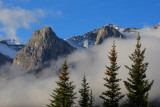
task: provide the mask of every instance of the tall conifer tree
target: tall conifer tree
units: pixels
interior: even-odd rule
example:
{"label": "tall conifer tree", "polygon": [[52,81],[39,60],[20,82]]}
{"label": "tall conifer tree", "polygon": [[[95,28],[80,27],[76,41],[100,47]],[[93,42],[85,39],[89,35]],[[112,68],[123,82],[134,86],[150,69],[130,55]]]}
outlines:
{"label": "tall conifer tree", "polygon": [[57,86],[58,84],[58,88],[56,88],[50,96],[54,99],[50,100],[50,105],[46,105],[49,107],[71,107],[73,106],[76,93],[75,91],[74,93],[74,90],[76,86],[71,84],[73,84],[73,80],[72,82],[69,82],[69,72],[67,72],[68,67],[65,59],[63,66],[61,74],[59,76],[59,81],[56,82]]}
{"label": "tall conifer tree", "polygon": [[103,103],[104,107],[117,107],[119,106],[119,102],[124,96],[120,91],[121,89],[119,85],[119,81],[122,79],[117,79],[117,74],[118,74],[117,72],[120,67],[120,66],[117,65],[117,53],[115,49],[116,45],[115,47],[115,42],[114,40],[110,54],[111,55],[107,57],[109,58],[111,64],[110,67],[106,66],[106,71],[105,73],[106,77],[104,79],[106,83],[103,85],[107,88],[105,92],[103,92],[101,96],[99,97],[103,99]]}
{"label": "tall conifer tree", "polygon": [[129,71],[129,78],[127,78],[127,81],[124,81],[124,84],[128,92],[127,95],[128,99],[127,103],[129,107],[147,107],[149,106],[148,99],[148,93],[151,88],[154,81],[152,79],[152,83],[151,81],[150,84],[148,79],[146,79],[146,72],[148,65],[149,64],[144,62],[145,55],[144,57],[145,51],[146,49],[141,50],[141,46],[139,33],[138,32],[137,43],[136,48],[133,54],[132,53],[130,57],[129,55],[130,60],[133,61],[133,65],[132,63],[131,67],[125,66]]}
{"label": "tall conifer tree", "polygon": [[89,90],[90,86],[89,88],[89,83],[87,83],[86,75],[85,74],[83,75],[82,84],[81,83],[82,87],[83,88],[79,89],[79,92],[81,96],[79,101],[79,105],[82,107],[88,107],[89,105]]}

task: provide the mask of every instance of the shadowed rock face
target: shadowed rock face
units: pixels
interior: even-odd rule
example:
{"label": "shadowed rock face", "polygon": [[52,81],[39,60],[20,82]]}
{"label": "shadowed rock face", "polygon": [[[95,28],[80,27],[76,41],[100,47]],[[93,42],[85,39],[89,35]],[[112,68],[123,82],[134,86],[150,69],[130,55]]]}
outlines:
{"label": "shadowed rock face", "polygon": [[8,63],[12,63],[13,59],[11,59],[11,58],[4,55],[0,53],[0,66],[2,66],[4,64],[10,62]]}
{"label": "shadowed rock face", "polygon": [[13,61],[13,64],[15,64],[23,68],[28,71],[32,71],[43,68],[45,63],[50,61],[51,59],[55,59],[55,60],[60,56],[64,56],[71,53],[75,48],[74,48],[68,44],[68,43],[63,40],[58,38],[55,33],[54,33],[50,27],[45,27],[40,30],[38,30],[34,31],[32,36],[30,40],[27,43],[24,48],[21,49],[16,56]]}
{"label": "shadowed rock face", "polygon": [[94,47],[94,44],[96,40],[96,38],[100,28],[96,29],[95,29],[82,35],[78,36],[73,36],[65,40],[69,43],[69,44],[76,48],[80,49],[84,49],[91,48],[93,45]]}
{"label": "shadowed rock face", "polygon": [[114,28],[109,26],[104,26],[99,30],[96,40],[95,45],[101,44],[104,40],[110,37],[120,38],[124,38],[124,36],[118,31]]}

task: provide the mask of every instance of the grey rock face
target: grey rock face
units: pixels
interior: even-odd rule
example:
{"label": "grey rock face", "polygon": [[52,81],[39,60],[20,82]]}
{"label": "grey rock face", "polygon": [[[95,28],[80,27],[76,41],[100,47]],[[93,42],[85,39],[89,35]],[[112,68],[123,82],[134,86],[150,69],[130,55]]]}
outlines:
{"label": "grey rock face", "polygon": [[113,27],[108,26],[104,26],[99,30],[96,40],[95,45],[101,44],[104,40],[110,37],[120,38],[124,38],[124,36],[117,30]]}
{"label": "grey rock face", "polygon": [[44,67],[46,62],[50,61],[52,59],[56,59],[60,56],[63,56],[71,53],[75,48],[74,48],[68,44],[68,43],[63,40],[58,38],[55,33],[54,33],[50,27],[45,27],[40,30],[38,30],[34,31],[32,36],[30,40],[27,43],[24,48],[21,49],[16,56],[13,61],[13,63],[23,68],[28,71],[32,71],[43,68]]}

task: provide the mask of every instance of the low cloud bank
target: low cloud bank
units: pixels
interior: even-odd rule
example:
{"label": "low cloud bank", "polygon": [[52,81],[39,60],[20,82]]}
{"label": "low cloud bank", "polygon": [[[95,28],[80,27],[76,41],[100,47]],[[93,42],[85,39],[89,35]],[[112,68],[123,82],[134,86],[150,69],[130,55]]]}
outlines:
{"label": "low cloud bank", "polygon": [[[0,102],[1,106],[6,107],[19,107],[17,106],[26,107],[30,107],[28,106],[37,107],[45,107],[45,104],[49,104],[50,95],[53,89],[57,86],[55,82],[58,78],[57,74],[62,65],[65,59],[61,58],[57,61],[52,61],[51,66],[43,70],[37,77],[33,75],[27,74],[23,71],[17,67],[9,65],[6,65],[1,68],[0,75]],[[109,65],[109,61],[108,57],[111,47],[113,39],[109,39],[101,45],[92,48],[88,50],[80,50],[75,52],[67,57],[67,62],[69,67],[68,71],[70,72],[70,80],[73,80],[76,87],[76,91],[78,92],[78,90],[81,86],[82,74],[86,73],[89,84],[93,92],[97,104],[101,103],[99,96],[105,89],[103,85],[104,81],[103,78],[105,77],[104,73],[106,70],[105,65]],[[160,86],[159,82],[160,80],[159,75],[160,77],[160,71],[159,73],[160,67],[159,65],[160,61],[159,57],[160,53],[159,45],[160,47],[160,31],[151,29],[141,29],[140,32],[141,38],[142,48],[146,48],[145,59],[146,62],[149,62],[149,66],[147,70],[147,77],[150,81],[154,80],[153,86],[149,93],[150,100],[156,99],[160,96],[159,92]],[[128,70],[123,66],[126,65],[130,66],[131,62],[128,57],[132,53],[133,53],[135,48],[137,35],[133,33],[131,39],[125,40],[120,39],[116,39],[116,49],[118,53],[118,60],[117,58],[118,63],[121,67],[118,72],[119,73],[118,77],[123,79],[120,83],[124,95],[126,92],[123,82],[128,76]],[[79,97],[76,101],[77,104],[78,102]],[[77,97],[79,95],[77,92]],[[126,35],[129,36],[131,35]]]}

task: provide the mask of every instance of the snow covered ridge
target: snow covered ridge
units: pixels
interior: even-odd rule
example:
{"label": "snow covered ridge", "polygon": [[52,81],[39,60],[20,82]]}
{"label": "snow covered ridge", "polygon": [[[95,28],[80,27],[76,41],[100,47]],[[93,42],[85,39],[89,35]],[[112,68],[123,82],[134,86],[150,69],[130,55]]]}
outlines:
{"label": "snow covered ridge", "polygon": [[14,59],[14,58],[18,52],[18,51],[24,47],[24,45],[20,43],[15,40],[11,39],[7,39],[9,40],[1,40],[0,43],[0,53],[13,59]]}
{"label": "snow covered ridge", "polygon": [[5,44],[9,46],[16,45],[14,46],[19,45],[24,45],[20,43],[13,39],[4,39],[6,40],[1,40],[0,43],[1,43]]}
{"label": "snow covered ridge", "polygon": [[4,40],[8,43],[6,44],[13,45],[20,45],[22,44],[13,39],[8,39],[10,40]]}

